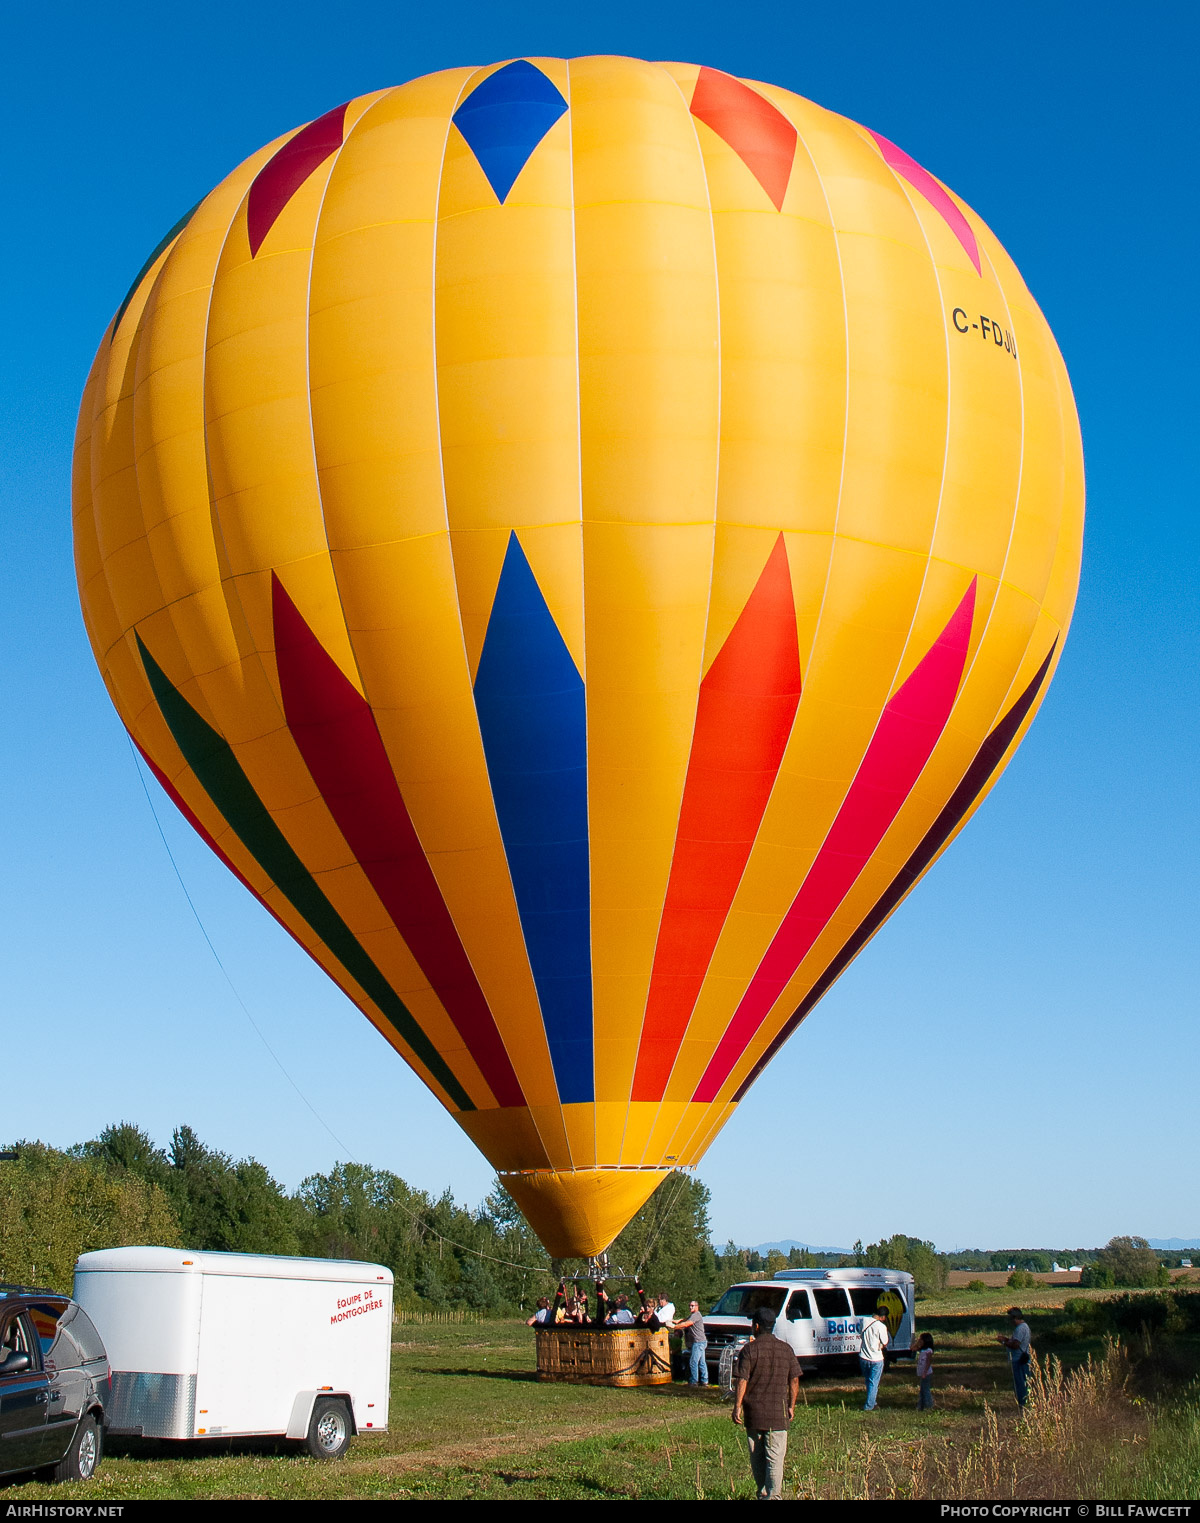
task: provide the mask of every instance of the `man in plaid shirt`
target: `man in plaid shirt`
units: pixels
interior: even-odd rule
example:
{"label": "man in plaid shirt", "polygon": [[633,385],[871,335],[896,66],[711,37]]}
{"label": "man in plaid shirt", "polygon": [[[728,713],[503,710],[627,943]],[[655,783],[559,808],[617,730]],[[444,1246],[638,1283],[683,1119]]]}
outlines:
{"label": "man in plaid shirt", "polygon": [[787,1428],[792,1420],[799,1391],[800,1369],[791,1347],[774,1336],[775,1312],[761,1307],[753,1314],[754,1337],[739,1354],[735,1372],[735,1402],[731,1420],[738,1425],[745,1425],[751,1468],[759,1500],[782,1500],[784,1462],[787,1445]]}

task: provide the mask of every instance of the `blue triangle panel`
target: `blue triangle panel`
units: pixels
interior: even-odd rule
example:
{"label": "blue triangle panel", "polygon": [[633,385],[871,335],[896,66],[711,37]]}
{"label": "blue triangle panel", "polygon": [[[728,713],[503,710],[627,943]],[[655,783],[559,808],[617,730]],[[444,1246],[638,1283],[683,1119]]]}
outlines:
{"label": "blue triangle panel", "polygon": [[519,173],[547,132],[567,110],[567,103],[553,82],[540,70],[526,60],[513,61],[489,76],[460,104],[452,119],[472,150],[500,202],[504,202]]}
{"label": "blue triangle panel", "polygon": [[594,1094],[586,716],[584,683],[556,625],[515,533],[510,537],[476,675],[474,694],[492,791],[561,1103],[592,1102]]}

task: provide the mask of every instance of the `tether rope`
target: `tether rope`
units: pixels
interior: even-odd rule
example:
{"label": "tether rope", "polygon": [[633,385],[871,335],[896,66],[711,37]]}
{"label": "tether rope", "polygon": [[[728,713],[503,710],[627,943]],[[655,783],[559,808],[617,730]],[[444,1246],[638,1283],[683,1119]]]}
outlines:
{"label": "tether rope", "polygon": [[[159,835],[178,882],[198,927],[237,1004],[278,1068],[301,1101],[347,1157],[360,1167],[366,1167],[328,1124],[294,1079],[255,1020],[233,981],[210,936],[185,882],[162,825],[156,805],[147,784],[141,760],[127,732],[126,737],[135,768]],[[398,1199],[393,1204],[417,1224],[422,1234],[469,1255],[524,1272],[549,1273],[549,1262],[539,1265],[521,1263],[496,1256],[450,1239],[426,1222],[420,1214]]]}

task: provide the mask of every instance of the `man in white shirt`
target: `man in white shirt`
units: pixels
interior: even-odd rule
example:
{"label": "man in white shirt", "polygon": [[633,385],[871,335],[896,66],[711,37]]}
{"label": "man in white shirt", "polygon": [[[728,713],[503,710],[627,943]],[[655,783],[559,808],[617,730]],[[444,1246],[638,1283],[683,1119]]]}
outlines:
{"label": "man in white shirt", "polygon": [[676,1318],[676,1310],[674,1305],[664,1293],[660,1292],[656,1298],[655,1316],[659,1327],[670,1329]]}
{"label": "man in white shirt", "polygon": [[1031,1331],[1019,1307],[1010,1307],[1007,1314],[1013,1324],[1011,1335],[998,1335],[998,1341],[1009,1350],[1015,1394],[1020,1409],[1026,1405],[1028,1372],[1030,1363],[1030,1349]]}
{"label": "man in white shirt", "polygon": [[859,1360],[866,1387],[866,1398],[863,1411],[873,1411],[876,1407],[876,1396],[884,1365],[884,1349],[890,1344],[888,1326],[882,1313],[877,1310],[863,1324]]}

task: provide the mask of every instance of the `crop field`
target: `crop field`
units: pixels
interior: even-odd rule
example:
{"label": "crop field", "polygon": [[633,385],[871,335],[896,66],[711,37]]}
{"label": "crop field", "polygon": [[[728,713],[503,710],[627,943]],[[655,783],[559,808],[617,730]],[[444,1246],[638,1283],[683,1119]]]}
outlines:
{"label": "crop field", "polygon": [[[950,1289],[961,1289],[973,1282],[985,1284],[989,1291],[1005,1287],[1010,1271],[951,1270],[947,1276]],[[1074,1287],[1079,1285],[1080,1272],[1062,1271],[1055,1273],[1034,1271],[1031,1277],[1041,1285],[1052,1287]],[[1200,1269],[1175,1269],[1170,1272],[1173,1285],[1200,1287]]]}
{"label": "crop field", "polygon": [[[6,1485],[4,1502],[148,1499],[747,1499],[752,1495],[742,1435],[717,1391],[693,1394],[682,1386],[614,1390],[537,1381],[532,1334],[521,1323],[492,1322],[395,1326],[390,1432],[358,1438],[342,1462],[322,1464],[277,1443],[227,1440],[186,1446],[116,1439],[93,1481],[55,1487],[36,1481]],[[884,1376],[877,1413],[861,1413],[861,1386],[851,1375],[806,1377],[788,1449],[787,1494],[800,1497],[1011,1496],[1172,1497],[1188,1478],[1200,1477],[1200,1423],[1195,1405],[1142,1395],[1147,1373],[1129,1351],[1053,1339],[1065,1292],[1048,1287],[1024,1294],[1046,1378],[1033,1416],[1019,1424],[1006,1360],[994,1341],[1012,1292],[956,1294],[918,1304],[918,1326],[936,1337],[935,1413],[918,1415],[913,1365],[902,1361]],[[1187,1355],[1200,1368],[1200,1349],[1188,1344]]]}

